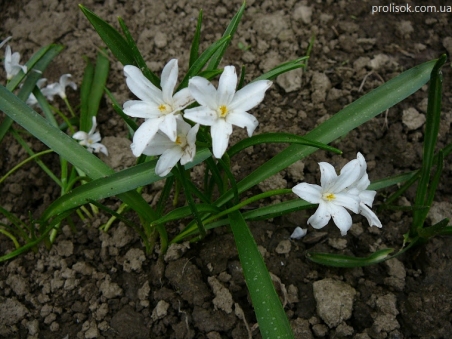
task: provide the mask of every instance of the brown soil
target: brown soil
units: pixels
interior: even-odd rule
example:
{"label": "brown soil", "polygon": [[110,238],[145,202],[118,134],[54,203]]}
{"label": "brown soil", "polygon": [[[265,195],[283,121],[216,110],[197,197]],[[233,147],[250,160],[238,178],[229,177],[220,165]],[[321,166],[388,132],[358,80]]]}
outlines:
{"label": "brown soil", "polygon": [[[51,251],[42,248],[0,265],[0,338],[239,338],[260,338],[230,230],[224,227],[213,231],[200,243],[180,246],[171,256],[160,258],[157,253],[146,256],[137,234],[117,222],[107,234],[98,230],[109,218],[100,213],[96,218],[85,223],[76,220],[76,231],[65,225]],[[405,70],[447,52],[452,53],[452,29],[450,13],[381,13],[372,15],[369,2],[353,1],[268,1],[250,1],[241,24],[223,64],[245,65],[250,79],[284,61],[305,55],[311,35],[317,37],[306,72],[296,71],[278,79],[261,106],[253,111],[261,123],[257,132],[284,131],[302,135],[362,95]],[[289,241],[294,226],[303,226],[312,211],[295,213],[287,217],[251,224],[252,231],[264,255],[268,268],[280,281],[281,295],[287,298],[286,310],[297,338],[451,338],[452,328],[452,248],[450,238],[437,238],[397,259],[362,269],[342,269],[328,268],[311,263],[305,257],[305,250],[365,255],[378,248],[400,246],[411,221],[410,213],[385,210],[378,213],[384,225],[382,229],[369,228],[363,218],[355,216],[353,229],[345,237],[332,225],[302,241]],[[182,74],[186,70],[190,43],[200,7],[204,10],[203,48],[220,37],[241,1],[88,1],[83,4],[116,27],[118,15],[125,20],[150,68],[158,74],[169,59],[178,58]],[[422,154],[423,127],[415,125],[415,120],[426,112],[426,87],[403,102],[357,129],[335,144],[344,152],[342,158],[319,151],[294,167],[259,185],[256,192],[274,187],[291,187],[302,180],[312,183],[319,181],[318,161],[330,161],[338,168],[361,152],[365,155],[371,180],[418,168]],[[11,46],[25,60],[42,46],[54,42],[68,46],[43,75],[53,83],[62,73],[70,73],[80,85],[84,66],[83,55],[95,57],[97,48],[104,45],[73,1],[37,0],[0,3],[1,37],[13,35]],[[1,205],[25,221],[35,217],[59,195],[58,189],[37,165],[29,163],[11,177],[1,186]],[[98,115],[99,128],[109,148],[127,135],[126,128],[105,100]],[[260,146],[238,159],[234,169],[239,177],[245,175],[259,163],[279,152],[283,146]],[[451,68],[444,68],[444,99],[439,147],[451,142],[450,129],[452,115]],[[451,165],[447,160],[433,217],[450,216],[452,186]],[[27,155],[9,134],[1,143],[0,174],[4,174]],[[119,63],[113,59],[108,86],[121,103],[131,97]],[[338,295],[345,298],[343,313],[324,312],[321,297],[335,299]],[[0,254],[12,250],[12,244],[5,238],[0,238]],[[58,172],[58,158],[48,155],[42,160]],[[30,137],[26,139],[36,152],[45,147]],[[150,202],[161,186],[155,184],[146,195]],[[401,203],[413,202],[414,191],[410,189]],[[378,192],[376,206],[384,200],[388,191]],[[110,149],[112,156],[104,160],[111,164],[120,160]],[[246,135],[236,128],[232,142]],[[70,92],[70,99],[76,107],[78,93]],[[119,205],[113,198],[104,202],[112,208]],[[168,230],[174,235],[183,222]],[[444,3],[438,0],[429,3],[438,7]]]}

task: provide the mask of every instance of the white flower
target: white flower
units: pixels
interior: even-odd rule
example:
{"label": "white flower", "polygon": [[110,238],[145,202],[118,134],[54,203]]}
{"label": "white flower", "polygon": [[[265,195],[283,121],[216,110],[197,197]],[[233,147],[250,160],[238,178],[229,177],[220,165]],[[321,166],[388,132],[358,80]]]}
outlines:
{"label": "white flower", "polygon": [[303,183],[297,185],[291,190],[301,198],[313,204],[319,204],[318,208],[315,213],[308,220],[308,224],[311,224],[314,228],[319,229],[327,225],[332,216],[336,225],[340,230],[342,235],[345,235],[352,225],[352,220],[350,215],[345,208],[349,209],[355,213],[359,213],[360,199],[356,192],[348,192],[347,188],[356,183],[361,176],[361,163],[356,159],[346,164],[338,177],[333,166],[324,162],[319,163],[321,174],[321,186],[311,184]]}
{"label": "white flower", "polygon": [[230,136],[232,132],[232,125],[247,129],[248,135],[251,137],[255,129],[259,125],[257,119],[246,111],[256,106],[263,100],[266,91],[273,83],[267,80],[262,80],[251,83],[236,92],[237,76],[234,66],[226,66],[219,80],[218,90],[205,78],[196,76],[189,80],[189,89],[195,99],[201,106],[184,111],[184,117],[202,125],[211,126],[212,143],[213,153],[216,158],[221,158],[226,150]]}
{"label": "white flower", "polygon": [[48,99],[49,100],[53,100],[55,95],[59,95],[63,100],[67,98],[65,91],[66,87],[69,86],[74,90],[77,90],[77,86],[74,82],[69,80],[70,77],[71,79],[71,74],[63,74],[60,78],[58,83],[54,83],[50,84],[43,89],[42,92]]}
{"label": "white flower", "polygon": [[143,74],[139,68],[131,65],[124,66],[124,71],[126,78],[126,82],[129,88],[140,100],[131,100],[124,103],[124,113],[130,116],[146,119],[144,123],[136,130],[131,147],[134,155],[137,157],[141,155],[157,132],[159,130],[166,134],[171,141],[175,141],[177,136],[176,115],[188,105],[194,101],[187,87],[173,95],[178,76],[178,64],[176,59],[171,59],[163,69],[161,77],[161,90],[152,84]]}
{"label": "white flower", "polygon": [[358,152],[357,159],[361,165],[361,173],[360,177],[357,182],[354,183],[354,185],[348,187],[347,190],[351,193],[358,194],[360,200],[359,213],[367,219],[370,226],[376,226],[380,228],[383,226],[380,221],[373,211],[368,207],[372,207],[373,201],[377,191],[366,190],[370,183],[367,172],[367,165],[364,156]]}
{"label": "white flower", "polygon": [[[32,93],[31,92],[27,100],[26,101],[27,105],[28,105],[31,107],[37,106],[38,102],[34,94]],[[48,80],[44,78],[42,78],[37,81],[36,85],[40,90],[44,85],[44,83]]]}
{"label": "white flower", "polygon": [[0,43],[0,48],[2,48],[10,39],[11,41],[12,36],[10,36],[8,37]]}
{"label": "white flower", "polygon": [[27,73],[27,66],[19,64],[20,59],[20,55],[18,52],[12,53],[11,48],[8,44],[6,47],[4,63],[6,74],[7,72],[7,80],[11,80],[21,69],[24,73]]}
{"label": "white flower", "polygon": [[143,150],[143,154],[148,155],[161,155],[157,163],[155,171],[158,176],[166,176],[180,159],[181,166],[192,161],[196,152],[196,135],[199,128],[198,124],[192,127],[180,118],[176,119],[177,127],[177,135],[175,141],[171,141],[168,136],[160,131],[156,133],[150,144]]}
{"label": "white flower", "polygon": [[291,234],[290,238],[298,240],[305,236],[307,233],[307,229],[303,229],[300,227],[296,227],[292,234]]}
{"label": "white flower", "polygon": [[101,152],[108,156],[108,152],[106,147],[100,143],[101,139],[100,133],[95,131],[97,127],[96,117],[92,116],[92,127],[88,133],[81,131],[76,132],[73,136],[74,139],[79,140],[79,144],[86,147],[89,152],[93,152],[97,153]]}

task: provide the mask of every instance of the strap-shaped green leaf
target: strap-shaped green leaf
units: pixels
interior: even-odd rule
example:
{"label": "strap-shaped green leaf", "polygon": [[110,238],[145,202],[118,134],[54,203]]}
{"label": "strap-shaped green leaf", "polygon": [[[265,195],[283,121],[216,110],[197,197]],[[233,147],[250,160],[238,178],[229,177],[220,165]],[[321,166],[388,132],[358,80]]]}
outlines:
{"label": "strap-shaped green leaf", "polygon": [[307,60],[309,58],[307,57],[302,57],[295,60],[284,63],[277,66],[269,71],[254,79],[253,82],[255,81],[262,80],[271,80],[284,73],[300,68],[304,68],[306,65],[300,62]]}
{"label": "strap-shaped green leaf", "polygon": [[92,12],[82,5],[79,5],[80,9],[90,22],[101,38],[107,46],[119,61],[124,65],[136,65],[134,56],[131,50],[129,45],[122,35],[114,28],[109,24]]}
{"label": "strap-shaped green leaf", "polygon": [[389,254],[395,250],[391,248],[387,248],[375,252],[367,257],[356,257],[344,255],[323,253],[308,253],[307,255],[308,259],[316,263],[329,266],[338,267],[343,267],[350,268],[367,266],[379,263],[388,259],[389,259]]}
{"label": "strap-shaped green leaf", "polygon": [[189,67],[191,67],[198,58],[199,52],[199,47],[201,30],[202,20],[202,13],[203,15],[202,8],[199,12],[196,29],[195,34],[193,38],[191,47],[190,52]]}
{"label": "strap-shaped green leaf", "polygon": [[259,329],[263,339],[272,339],[276,338],[285,339],[294,338],[289,322],[275,289],[270,275],[253,237],[243,217],[239,211],[235,211],[229,215],[230,223],[238,251],[240,260],[248,289],[259,325]]}
{"label": "strap-shaped green leaf", "polygon": [[255,145],[265,143],[292,143],[310,146],[314,147],[328,151],[338,154],[342,154],[342,152],[338,149],[319,142],[309,140],[308,138],[295,135],[287,133],[265,133],[257,135],[242,140],[231,147],[229,149],[227,152],[229,155],[231,157],[246,148]]}

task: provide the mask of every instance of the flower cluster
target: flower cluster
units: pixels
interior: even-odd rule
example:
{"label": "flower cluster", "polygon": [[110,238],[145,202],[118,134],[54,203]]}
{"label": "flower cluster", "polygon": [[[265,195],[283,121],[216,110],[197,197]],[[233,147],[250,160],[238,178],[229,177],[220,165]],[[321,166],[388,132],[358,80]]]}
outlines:
{"label": "flower cluster", "polygon": [[346,208],[355,213],[363,215],[368,221],[371,226],[383,227],[381,222],[371,209],[376,192],[367,189],[370,183],[367,172],[367,164],[362,154],[358,153],[357,158],[351,161],[344,166],[338,176],[333,166],[328,163],[324,162],[319,163],[321,174],[321,186],[311,184],[303,183],[297,185],[291,190],[301,198],[313,204],[319,204],[318,208],[314,214],[306,221],[315,228],[319,229],[327,225],[331,217],[340,230],[342,235],[346,235],[352,224],[352,219]]}
{"label": "flower cluster", "polygon": [[[237,76],[234,66],[226,66],[219,80],[219,84],[217,89],[205,78],[197,76],[190,79],[188,87],[174,93],[178,75],[178,64],[176,59],[171,59],[163,69],[161,77],[161,90],[153,85],[143,74],[139,68],[131,65],[125,65],[124,70],[128,87],[140,100],[131,100],[124,103],[124,113],[130,116],[145,119],[144,123],[138,128],[134,135],[131,147],[133,154],[137,157],[142,154],[151,155],[161,155],[156,166],[156,173],[161,176],[167,175],[179,160],[183,164],[191,162],[196,152],[196,134],[200,125],[210,126],[213,155],[217,158],[221,158],[226,151],[232,130],[232,124],[246,129],[250,137],[258,125],[257,119],[246,111],[256,106],[263,100],[266,90],[272,85],[272,81],[262,80],[254,82],[236,92]],[[188,109],[184,109],[196,101],[200,106]],[[192,122],[194,126],[190,129],[190,125],[184,119]]]}

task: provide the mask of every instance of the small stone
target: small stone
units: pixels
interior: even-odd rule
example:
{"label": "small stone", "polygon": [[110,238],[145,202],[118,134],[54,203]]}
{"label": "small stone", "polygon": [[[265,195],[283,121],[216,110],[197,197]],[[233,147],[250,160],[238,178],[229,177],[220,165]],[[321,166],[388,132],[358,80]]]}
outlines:
{"label": "small stone", "polygon": [[312,93],[311,98],[314,103],[321,103],[325,101],[327,93],[331,88],[331,82],[326,74],[318,72],[314,72],[314,73],[311,80],[311,88],[313,92]]}
{"label": "small stone", "polygon": [[332,247],[336,249],[341,250],[345,249],[347,246],[347,240],[344,238],[329,238],[328,240],[328,244]]}
{"label": "small stone", "polygon": [[293,330],[294,338],[297,339],[312,339],[313,337],[312,332],[311,332],[308,320],[302,319],[303,318],[298,318],[291,321],[291,326]]}
{"label": "small stone", "polygon": [[325,337],[328,332],[328,327],[323,324],[317,324],[312,327],[312,331],[313,331],[315,336],[320,337]]}
{"label": "small stone", "polygon": [[208,277],[208,282],[212,289],[215,297],[212,301],[214,305],[215,309],[220,309],[229,314],[232,312],[233,299],[231,294],[228,289],[223,286],[215,277]]}
{"label": "small stone", "polygon": [[371,69],[378,70],[380,69],[390,61],[390,60],[388,56],[384,54],[378,54],[371,60],[370,60],[368,65]]}
{"label": "small stone", "polygon": [[74,246],[72,241],[65,240],[61,240],[63,241],[58,242],[56,248],[59,255],[63,257],[68,257],[72,255],[74,250]]}
{"label": "small stone", "polygon": [[403,124],[405,124],[409,130],[415,130],[422,126],[425,122],[426,118],[424,114],[418,112],[415,108],[412,107],[405,110],[403,110],[402,120]]}
{"label": "small stone", "polygon": [[275,251],[276,253],[281,254],[286,254],[290,252],[291,248],[291,244],[290,240],[281,240],[277,246],[276,245]]}
{"label": "small stone", "polygon": [[151,316],[154,321],[162,318],[166,316],[167,314],[168,309],[170,305],[170,304],[163,300],[160,300],[157,304],[152,313],[152,316]]}
{"label": "small stone", "polygon": [[295,21],[300,21],[300,20],[305,24],[310,24],[312,20],[312,15],[313,11],[312,7],[307,6],[303,5],[300,5],[295,8],[293,12],[292,16]]}
{"label": "small stone", "polygon": [[125,272],[130,272],[132,271],[141,272],[143,263],[146,259],[146,257],[143,251],[143,250],[136,248],[131,248],[126,254],[124,257],[123,268]]}
{"label": "small stone", "polygon": [[154,42],[157,48],[163,48],[167,46],[167,36],[165,33],[161,32],[156,32],[155,36],[154,37]]}
{"label": "small stone", "polygon": [[413,32],[414,32],[414,29],[411,22],[409,21],[403,20],[398,23],[397,28],[399,32],[402,36],[408,35]]}
{"label": "small stone", "polygon": [[353,308],[353,300],[356,294],[355,289],[343,282],[328,278],[327,278],[313,283],[313,292],[317,305],[317,312],[318,314],[330,328],[336,327],[341,323],[351,317]]}
{"label": "small stone", "polygon": [[85,335],[85,339],[91,339],[98,338],[99,334],[98,328],[96,323],[95,321],[91,321],[89,324],[89,328],[86,330]]}
{"label": "small stone", "polygon": [[107,277],[101,284],[99,288],[99,290],[105,298],[110,299],[117,297],[122,295],[123,291],[122,290],[117,283],[111,282],[109,277]]}
{"label": "small stone", "polygon": [[439,222],[447,218],[451,219],[452,215],[452,203],[444,201],[445,202],[433,202],[432,205],[431,209],[429,211],[428,217],[430,220],[432,225],[434,225]]}
{"label": "small stone", "polygon": [[345,323],[341,323],[336,329],[336,336],[341,337],[351,336],[354,332],[354,331],[353,327],[350,326]]}
{"label": "small stone", "polygon": [[165,263],[166,262],[173,261],[179,259],[189,248],[190,250],[190,242],[187,241],[180,244],[178,243],[174,243],[169,246],[167,251],[164,256]]}
{"label": "small stone", "polygon": [[302,86],[302,80],[303,70],[301,68],[279,75],[276,79],[276,83],[283,88],[286,93],[288,93],[300,90]]}

